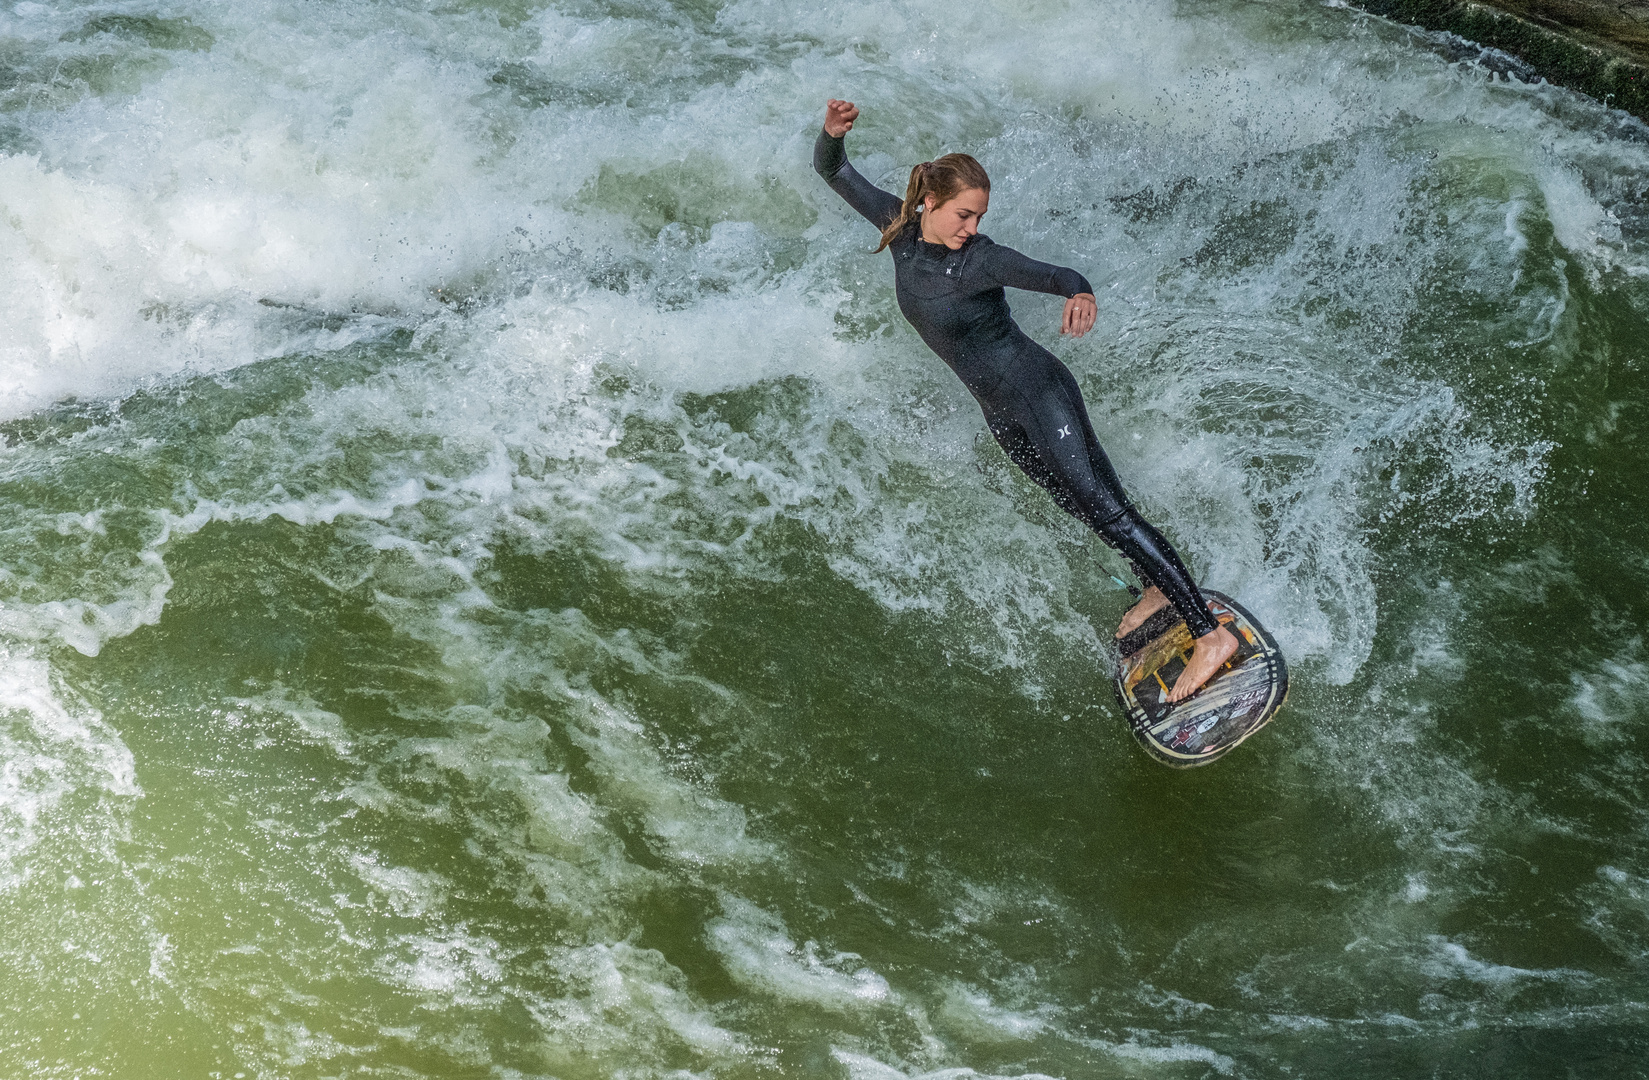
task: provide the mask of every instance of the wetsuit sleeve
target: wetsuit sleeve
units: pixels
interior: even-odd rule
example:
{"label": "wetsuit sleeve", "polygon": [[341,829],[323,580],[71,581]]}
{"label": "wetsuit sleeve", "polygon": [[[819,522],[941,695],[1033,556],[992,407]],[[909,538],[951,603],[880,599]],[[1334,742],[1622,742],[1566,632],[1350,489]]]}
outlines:
{"label": "wetsuit sleeve", "polygon": [[982,251],[982,273],[995,284],[1024,290],[1048,293],[1070,298],[1081,293],[1093,293],[1092,287],[1085,277],[1073,269],[1034,260],[1013,249],[992,243]]}
{"label": "wetsuit sleeve", "polygon": [[829,136],[822,129],[814,146],[813,161],[814,168],[833,190],[851,206],[880,230],[886,228],[898,215],[903,203],[897,196],[876,187],[864,179],[847,160],[843,138]]}

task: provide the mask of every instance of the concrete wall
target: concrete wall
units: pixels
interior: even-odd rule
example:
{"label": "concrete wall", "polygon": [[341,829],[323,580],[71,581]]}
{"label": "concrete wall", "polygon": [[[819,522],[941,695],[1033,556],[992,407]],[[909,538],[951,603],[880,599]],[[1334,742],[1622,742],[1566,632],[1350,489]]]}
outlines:
{"label": "concrete wall", "polygon": [[1350,0],[1365,10],[1405,23],[1450,32],[1510,54],[1525,62],[1535,75],[1588,94],[1649,121],[1649,0]]}

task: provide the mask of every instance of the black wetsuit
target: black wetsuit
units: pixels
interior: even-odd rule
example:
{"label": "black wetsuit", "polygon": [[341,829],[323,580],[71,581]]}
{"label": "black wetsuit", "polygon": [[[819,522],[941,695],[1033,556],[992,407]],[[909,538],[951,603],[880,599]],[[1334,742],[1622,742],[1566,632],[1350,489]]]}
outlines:
{"label": "black wetsuit", "polygon": [[[1085,523],[1126,556],[1143,579],[1157,586],[1184,617],[1194,638],[1212,632],[1217,627],[1187,569],[1167,541],[1135,510],[1094,434],[1078,386],[1066,366],[1026,335],[1012,319],[1003,288],[1012,287],[1069,297],[1093,291],[1085,278],[1074,270],[1039,262],[977,234],[956,250],[922,241],[917,221],[891,242],[899,307],[927,345],[949,365],[979,402],[991,431],[1012,461],[1051,493],[1060,506]],[[881,230],[900,214],[901,199],[870,184],[848,163],[843,140],[821,132],[814,149],[814,168],[844,200]]]}

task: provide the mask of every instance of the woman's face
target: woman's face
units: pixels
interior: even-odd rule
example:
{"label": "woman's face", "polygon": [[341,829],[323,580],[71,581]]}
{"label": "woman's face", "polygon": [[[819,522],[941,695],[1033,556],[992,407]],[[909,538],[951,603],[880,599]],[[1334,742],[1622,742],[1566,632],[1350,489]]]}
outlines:
{"label": "woman's face", "polygon": [[959,249],[966,241],[977,233],[980,220],[988,210],[989,191],[974,188],[965,190],[943,204],[936,206],[931,195],[925,202],[921,228],[923,240],[941,244],[952,250]]}

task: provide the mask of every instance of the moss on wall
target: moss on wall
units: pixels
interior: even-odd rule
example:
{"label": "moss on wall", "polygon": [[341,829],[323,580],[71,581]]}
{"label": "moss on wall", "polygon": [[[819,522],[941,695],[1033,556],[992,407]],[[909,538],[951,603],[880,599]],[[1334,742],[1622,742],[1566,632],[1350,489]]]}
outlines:
{"label": "moss on wall", "polygon": [[1649,121],[1649,0],[1502,0],[1493,4],[1464,0],[1351,0],[1361,8],[1396,21],[1449,32],[1518,57],[1547,80],[1585,93]]}

